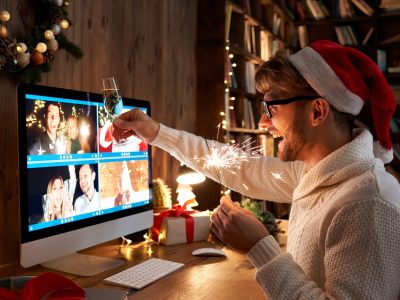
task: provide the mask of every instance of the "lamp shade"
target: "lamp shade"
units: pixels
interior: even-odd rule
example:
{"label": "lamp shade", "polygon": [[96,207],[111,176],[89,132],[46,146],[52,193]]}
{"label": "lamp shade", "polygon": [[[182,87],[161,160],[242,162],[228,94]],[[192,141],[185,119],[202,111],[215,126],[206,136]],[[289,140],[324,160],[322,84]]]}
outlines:
{"label": "lamp shade", "polygon": [[193,184],[197,184],[205,181],[205,176],[197,172],[193,171],[186,171],[182,173],[177,177],[176,181],[181,184],[186,184],[190,185]]}

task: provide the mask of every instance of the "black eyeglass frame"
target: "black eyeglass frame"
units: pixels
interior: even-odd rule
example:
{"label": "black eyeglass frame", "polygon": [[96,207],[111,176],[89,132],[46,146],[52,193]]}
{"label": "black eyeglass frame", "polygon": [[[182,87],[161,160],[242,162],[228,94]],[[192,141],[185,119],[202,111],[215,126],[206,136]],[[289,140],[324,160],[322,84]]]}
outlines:
{"label": "black eyeglass frame", "polygon": [[292,103],[297,101],[306,100],[314,100],[322,97],[318,96],[296,96],[296,97],[284,99],[280,99],[269,101],[264,100],[260,102],[263,106],[263,113],[268,117],[266,118],[271,119],[273,115],[272,114],[270,110],[270,106],[279,105],[283,105]]}

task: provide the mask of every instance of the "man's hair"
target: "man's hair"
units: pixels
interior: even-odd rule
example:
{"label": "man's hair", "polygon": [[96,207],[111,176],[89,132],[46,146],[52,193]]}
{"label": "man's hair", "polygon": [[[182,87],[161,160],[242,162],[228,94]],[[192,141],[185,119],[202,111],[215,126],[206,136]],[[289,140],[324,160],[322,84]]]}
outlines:
{"label": "man's hair", "polygon": [[309,96],[318,95],[314,90],[300,74],[292,65],[287,58],[287,56],[282,52],[278,51],[274,57],[262,64],[256,74],[255,79],[257,90],[263,94],[267,92],[278,93],[281,98],[288,98],[296,96]]}
{"label": "man's hair", "polygon": [[[264,94],[270,92],[272,97],[287,98],[298,96],[318,96],[318,94],[290,62],[287,58],[286,54],[280,51],[278,51],[272,58],[261,65],[255,76],[256,87],[259,92]],[[340,112],[331,105],[330,105],[334,121],[336,125],[344,130],[349,130],[353,129],[355,117],[347,113]],[[306,105],[306,102],[300,102],[296,105],[299,107]]]}
{"label": "man's hair", "polygon": [[94,171],[94,169],[92,165],[90,164],[84,164],[80,166],[79,171],[83,168],[81,167],[87,166],[85,165],[89,166],[89,167],[91,171],[92,174]]}

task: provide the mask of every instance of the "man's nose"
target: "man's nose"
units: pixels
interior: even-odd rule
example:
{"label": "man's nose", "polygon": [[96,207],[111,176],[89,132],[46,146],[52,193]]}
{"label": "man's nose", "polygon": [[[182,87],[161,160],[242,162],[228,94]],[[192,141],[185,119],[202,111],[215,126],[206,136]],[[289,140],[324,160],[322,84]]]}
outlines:
{"label": "man's nose", "polygon": [[269,119],[263,112],[259,121],[259,128],[266,128],[268,127],[272,124],[270,119]]}

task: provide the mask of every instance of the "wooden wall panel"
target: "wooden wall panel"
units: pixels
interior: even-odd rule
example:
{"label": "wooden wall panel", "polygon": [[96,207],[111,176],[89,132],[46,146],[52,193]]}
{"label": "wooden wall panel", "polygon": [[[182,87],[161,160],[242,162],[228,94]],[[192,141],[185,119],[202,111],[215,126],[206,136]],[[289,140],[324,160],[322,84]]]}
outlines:
{"label": "wooden wall panel", "polygon": [[[99,92],[102,78],[115,76],[124,96],[149,100],[152,105],[153,117],[167,125],[194,132],[196,113],[196,95],[195,86],[196,78],[195,51],[196,29],[196,1],[178,0],[81,0],[70,2],[69,15],[74,24],[66,33],[70,39],[82,48],[84,55],[82,59],[78,60],[63,51],[58,52],[50,73],[44,75],[41,84],[51,86]],[[17,142],[17,106],[15,94],[17,82],[0,72],[0,252],[0,266],[19,259],[19,240]],[[153,148],[153,178],[160,177],[166,180],[168,184],[174,188],[179,165],[177,161],[161,150]],[[29,1],[12,1],[0,0],[0,10],[7,9],[12,13],[12,28],[23,29],[21,20],[16,10],[16,5],[22,5],[30,20],[34,17]]]}

